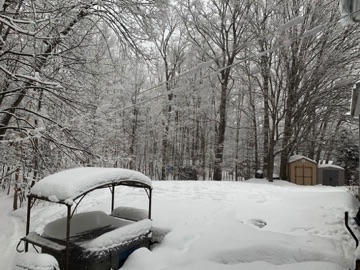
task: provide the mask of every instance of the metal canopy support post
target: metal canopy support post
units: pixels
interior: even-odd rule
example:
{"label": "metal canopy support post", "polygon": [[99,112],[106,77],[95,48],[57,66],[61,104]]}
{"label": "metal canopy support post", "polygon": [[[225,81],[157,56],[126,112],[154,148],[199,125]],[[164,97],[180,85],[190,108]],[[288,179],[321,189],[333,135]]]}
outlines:
{"label": "metal canopy support post", "polygon": [[[30,221],[31,205],[32,197],[29,196],[28,198],[27,215],[26,232],[26,237],[29,233],[30,229]],[[28,252],[28,243],[26,240],[25,245],[25,252]]]}
{"label": "metal canopy support post", "polygon": [[[359,128],[359,158],[360,156],[360,81],[355,83],[352,89],[352,98],[350,112],[351,117],[358,118]],[[358,197],[360,200],[360,186],[358,189]],[[359,177],[357,180],[357,181],[360,185],[360,174]],[[359,2],[359,8],[360,6],[360,0],[358,0]],[[360,163],[359,165],[359,170],[360,168]]]}
{"label": "metal canopy support post", "polygon": [[71,212],[71,205],[67,205],[67,219],[66,236],[66,246],[65,263],[65,270],[68,270],[69,268],[69,262],[70,244],[70,226],[72,213]]}
{"label": "metal canopy support post", "polygon": [[[351,108],[350,113],[351,117],[358,117],[359,129],[358,139],[359,143],[359,159],[360,157],[360,81],[356,82],[352,89],[352,97]],[[345,224],[348,230],[356,241],[356,247],[359,245],[359,241],[348,226],[347,224],[348,220],[348,214],[349,213],[345,212]],[[353,11],[354,5],[355,2],[356,4],[356,14],[358,15],[360,14],[359,10],[360,6],[360,0],[348,0],[353,2],[351,8],[350,6],[351,11]],[[356,259],[355,264],[355,270],[360,270],[360,260]],[[355,19],[354,18],[355,12],[352,16],[353,21],[358,22],[360,22],[360,18],[359,16],[359,20]],[[360,198],[360,187],[358,187],[358,191],[357,194],[359,200]],[[360,185],[360,174],[357,180],[357,181]],[[360,164],[358,166],[359,170],[360,168]],[[346,1],[347,4],[349,2],[347,1]]]}
{"label": "metal canopy support post", "polygon": [[355,241],[356,247],[357,248],[359,244],[359,241],[355,234],[353,232],[351,228],[349,227],[348,222],[348,213],[346,210],[345,215],[345,226]]}
{"label": "metal canopy support post", "polygon": [[149,189],[149,195],[148,193],[149,197],[149,212],[148,210],[149,219],[151,219],[151,216],[152,212],[151,214],[152,204],[152,188]]}
{"label": "metal canopy support post", "polygon": [[115,191],[115,184],[112,184],[111,190],[112,196],[111,209],[111,213],[112,213],[114,209],[114,205]]}

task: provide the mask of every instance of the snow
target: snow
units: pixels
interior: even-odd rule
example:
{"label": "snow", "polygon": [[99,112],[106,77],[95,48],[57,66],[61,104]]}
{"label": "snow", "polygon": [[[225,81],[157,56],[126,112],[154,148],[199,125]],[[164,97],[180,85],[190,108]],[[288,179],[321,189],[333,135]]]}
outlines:
{"label": "snow", "polygon": [[127,207],[122,206],[115,208],[111,214],[112,216],[126,219],[136,221],[149,218],[148,217],[148,211],[144,209],[142,209],[131,207]]}
{"label": "snow", "polygon": [[3,11],[3,7],[4,3],[5,0],[0,0],[0,11]]}
{"label": "snow", "polygon": [[209,60],[211,61],[203,62],[199,63],[198,65],[182,74],[180,75],[191,74],[196,74],[199,70],[207,68],[214,64],[214,61],[213,60]]}
{"label": "snow", "polygon": [[309,37],[317,34],[321,32],[325,29],[326,25],[324,24],[322,25],[320,25],[313,28],[305,31],[303,35],[305,37]]}
{"label": "snow", "polygon": [[355,258],[359,260],[360,260],[360,249],[359,246],[356,250],[355,254]]}
{"label": "snow", "polygon": [[345,25],[349,24],[353,22],[352,19],[352,9],[351,11],[352,1],[350,0],[340,0],[339,3],[339,8],[341,16],[341,22]]}
{"label": "snow", "polygon": [[45,246],[59,252],[63,251],[66,249],[66,245],[55,242],[54,241],[40,236],[35,232],[29,232],[31,233],[27,234],[25,238],[28,242],[37,246]]}
{"label": "snow", "polygon": [[292,27],[296,26],[298,24],[303,23],[304,19],[304,17],[302,16],[298,16],[300,17],[296,17],[293,19],[278,27],[278,30],[284,30],[289,28]]}
{"label": "snow", "polygon": [[[80,234],[97,229],[107,227],[117,228],[126,225],[130,224],[131,222],[109,216],[105,212],[101,211],[91,211],[87,212],[76,214],[72,217],[70,231],[70,237],[73,237]],[[61,240],[66,240],[66,224],[68,218],[64,217],[48,223],[44,228],[43,237],[49,237]]]}
{"label": "snow", "polygon": [[[349,211],[351,217],[355,216],[359,203],[344,187],[314,186],[299,186],[285,181],[277,180],[271,183],[263,179],[252,179],[244,182],[190,181],[153,181],[153,201],[152,214],[154,227],[169,228],[161,243],[154,246],[151,251],[144,248],[139,249],[132,253],[121,269],[126,270],[150,269],[155,270],[232,270],[236,269],[247,270],[263,269],[272,270],[329,270],[354,269],[355,243],[344,226],[344,212]],[[0,269],[9,270],[16,259],[16,246],[20,238],[25,235],[26,209],[22,208],[11,213],[12,199],[0,192],[0,240],[2,244],[0,248]],[[33,217],[30,230],[43,233],[45,224],[63,217],[66,213],[66,207],[46,202],[34,205],[32,211]],[[145,208],[148,202],[142,190],[125,187],[116,189],[116,205],[132,206],[138,208]],[[89,194],[78,207],[78,211],[108,211],[111,194],[106,190],[98,190]],[[88,244],[95,248],[114,245],[113,230],[98,243]],[[135,231],[145,229],[149,220],[142,220],[142,225],[136,226]],[[358,236],[357,225],[350,219],[350,225]],[[122,236],[133,234],[128,231]]]}
{"label": "snow", "polygon": [[84,248],[89,251],[94,252],[110,249],[124,244],[129,241],[135,239],[142,235],[146,235],[150,231],[152,227],[152,223],[150,219],[145,219],[120,228],[114,230],[106,233],[92,240],[81,245]]}
{"label": "snow", "polygon": [[[30,35],[34,36],[38,33],[34,32],[31,32],[25,29],[23,29],[16,24],[12,18],[3,14],[2,15],[0,18],[0,22],[5,25],[12,29],[14,29],[13,30],[26,35]],[[5,68],[1,67],[2,70],[5,70]],[[4,6],[0,7],[3,8],[3,7]]]}
{"label": "snow", "polygon": [[319,163],[318,168],[331,168],[344,170],[345,169],[340,166],[332,164],[320,164]]}
{"label": "snow", "polygon": [[26,269],[33,270],[55,270],[59,269],[59,267],[58,263],[54,257],[47,254],[22,253],[24,254],[18,254],[17,257],[16,263],[13,268],[15,270],[22,270]]}
{"label": "snow", "polygon": [[303,159],[305,159],[311,162],[315,163],[317,162],[313,160],[304,156],[300,155],[294,155],[290,157],[288,162],[290,163]]}
{"label": "snow", "polygon": [[113,183],[119,183],[125,181],[133,181],[142,183],[150,187],[152,186],[151,180],[146,176],[139,172],[131,170],[118,168],[107,168],[85,167],[80,167],[67,170],[57,173],[48,176],[36,183],[33,187],[31,193],[38,196],[45,197],[54,202],[63,201],[74,203],[71,201],[81,194],[98,186]]}
{"label": "snow", "polygon": [[[48,198],[50,201],[55,202],[55,203],[61,201],[55,196],[57,195],[50,195]],[[66,201],[68,201],[67,199]],[[71,204],[72,206],[72,203]]]}

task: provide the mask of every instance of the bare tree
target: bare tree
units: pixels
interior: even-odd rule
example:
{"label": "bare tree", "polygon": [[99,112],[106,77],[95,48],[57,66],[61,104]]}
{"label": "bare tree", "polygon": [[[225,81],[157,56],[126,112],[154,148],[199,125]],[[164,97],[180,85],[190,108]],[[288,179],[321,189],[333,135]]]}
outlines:
{"label": "bare tree", "polygon": [[222,180],[222,168],[223,156],[227,118],[227,110],[228,96],[231,89],[233,81],[231,76],[232,72],[232,66],[238,55],[246,45],[244,45],[250,38],[246,21],[250,13],[251,1],[242,2],[229,0],[224,0],[218,1],[212,0],[210,1],[187,1],[184,5],[183,20],[187,28],[190,39],[208,58],[213,60],[219,70],[218,80],[219,88],[219,96],[218,111],[219,117],[215,126],[215,130],[216,136],[214,144],[215,149],[214,168],[214,173],[213,180]]}
{"label": "bare tree", "polygon": [[164,126],[162,144],[162,150],[161,179],[167,179],[167,166],[169,166],[172,161],[169,154],[171,148],[170,141],[170,127],[175,119],[174,115],[176,114],[174,107],[174,95],[176,95],[176,90],[178,78],[181,70],[181,66],[184,61],[187,43],[184,37],[183,29],[180,26],[180,19],[171,7],[168,7],[163,14],[163,16],[157,20],[157,24],[152,35],[156,50],[160,57],[162,62],[161,66],[159,69],[160,74],[165,74],[159,78],[163,78],[165,85],[166,96],[163,112],[164,116],[163,125]]}
{"label": "bare tree", "polygon": [[[64,147],[73,151],[86,150],[79,147],[80,142],[76,140],[69,129],[64,128],[61,122],[51,118],[48,113],[41,108],[46,104],[53,106],[64,106],[75,109],[79,114],[83,105],[76,95],[82,87],[82,83],[79,79],[84,71],[84,64],[92,60],[87,58],[86,53],[81,52],[83,45],[92,48],[90,40],[96,35],[102,35],[97,28],[100,24],[106,24],[121,41],[122,46],[130,46],[136,51],[140,50],[137,40],[144,39],[144,29],[149,27],[148,19],[151,18],[155,5],[151,0],[140,4],[136,1],[115,2],[111,1],[92,2],[79,0],[69,3],[62,1],[43,1],[39,2],[27,1],[5,1],[1,18],[1,41],[0,70],[2,74],[0,100],[0,140],[7,140],[12,136],[9,132],[18,134],[24,138],[31,139],[38,136],[60,147]],[[40,121],[62,131],[62,135],[69,138],[68,142],[61,141],[38,127]],[[79,142],[78,147],[74,143],[69,142]],[[36,148],[36,139],[33,144]]]}

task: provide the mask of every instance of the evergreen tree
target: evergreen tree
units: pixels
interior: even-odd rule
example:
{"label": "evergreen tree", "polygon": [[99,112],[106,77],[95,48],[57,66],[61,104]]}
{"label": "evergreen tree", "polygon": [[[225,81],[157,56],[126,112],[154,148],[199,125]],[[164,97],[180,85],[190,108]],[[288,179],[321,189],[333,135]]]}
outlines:
{"label": "evergreen tree", "polygon": [[359,144],[356,133],[349,129],[344,128],[339,132],[336,145],[337,147],[335,151],[336,160],[336,164],[344,168],[345,170],[345,184],[358,184],[359,174]]}

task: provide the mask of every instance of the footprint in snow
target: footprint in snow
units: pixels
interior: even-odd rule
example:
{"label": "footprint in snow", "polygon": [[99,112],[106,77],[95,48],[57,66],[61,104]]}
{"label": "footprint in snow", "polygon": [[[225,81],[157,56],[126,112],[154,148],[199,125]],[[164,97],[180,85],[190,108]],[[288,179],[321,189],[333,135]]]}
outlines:
{"label": "footprint in snow", "polygon": [[248,221],[250,222],[249,223],[259,228],[262,228],[268,224],[263,220],[259,219],[252,219]]}

